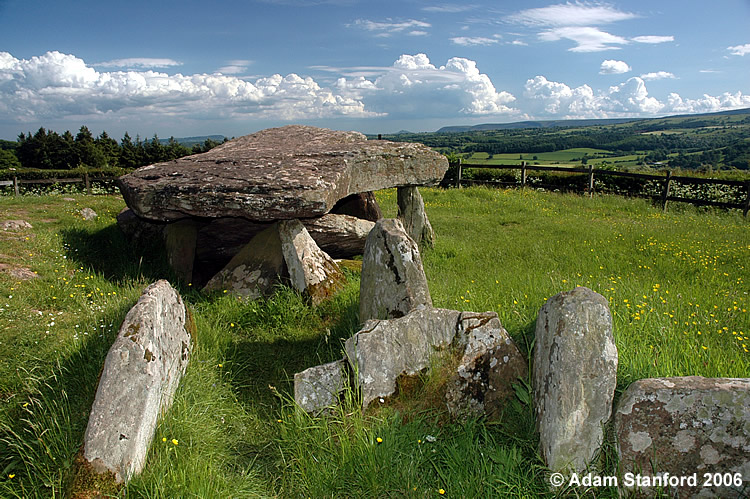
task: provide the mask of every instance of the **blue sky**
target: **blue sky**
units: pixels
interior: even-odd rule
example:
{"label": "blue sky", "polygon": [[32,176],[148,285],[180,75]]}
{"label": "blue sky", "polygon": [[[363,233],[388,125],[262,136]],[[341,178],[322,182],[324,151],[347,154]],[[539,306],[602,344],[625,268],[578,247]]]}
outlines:
{"label": "blue sky", "polygon": [[388,133],[400,130],[432,131],[446,125],[508,122],[530,119],[642,117],[709,112],[750,106],[750,0],[635,0],[614,2],[506,1],[433,2],[418,0],[380,1],[349,0],[161,1],[78,1],[0,0],[0,138],[10,139],[43,126],[60,132],[86,125],[96,134],[103,130],[120,139],[126,130],[133,136],[242,135],[273,126],[297,123],[373,133]]}

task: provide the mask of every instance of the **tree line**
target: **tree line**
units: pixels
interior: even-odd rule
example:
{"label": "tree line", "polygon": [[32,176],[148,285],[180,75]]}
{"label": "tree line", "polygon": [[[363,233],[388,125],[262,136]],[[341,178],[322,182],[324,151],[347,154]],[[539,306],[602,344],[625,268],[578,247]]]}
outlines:
{"label": "tree line", "polygon": [[149,140],[141,140],[138,135],[134,140],[127,132],[119,143],[104,131],[96,138],[86,126],[82,126],[74,137],[70,130],[61,134],[41,128],[35,133],[20,134],[16,142],[0,141],[0,169],[9,168],[26,168],[68,170],[81,167],[96,168],[123,168],[132,169],[147,165],[179,158],[187,155],[205,152],[222,143],[208,138],[203,144],[196,144],[191,148],[179,143],[173,136],[164,144],[156,134]]}

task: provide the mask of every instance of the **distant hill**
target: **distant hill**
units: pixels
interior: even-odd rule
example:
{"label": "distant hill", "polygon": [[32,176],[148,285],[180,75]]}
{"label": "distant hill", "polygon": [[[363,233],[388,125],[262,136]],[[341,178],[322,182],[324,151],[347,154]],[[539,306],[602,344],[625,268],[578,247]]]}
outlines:
{"label": "distant hill", "polygon": [[684,115],[667,116],[659,118],[626,118],[602,119],[558,120],[523,121],[518,122],[495,124],[483,124],[471,126],[449,126],[443,127],[434,133],[451,133],[511,129],[538,128],[567,127],[580,127],[613,125],[641,121],[647,122],[654,120],[677,119],[691,119],[703,117],[720,116],[727,116],[743,114],[750,114],[750,108],[741,109],[711,113]]}
{"label": "distant hill", "polygon": [[[208,139],[218,142],[223,142],[226,136],[220,135],[207,135],[205,136],[199,136],[179,138],[174,138],[178,143],[185,146],[189,148],[196,144],[202,144]],[[169,139],[159,139],[160,144],[167,144],[169,141]]]}

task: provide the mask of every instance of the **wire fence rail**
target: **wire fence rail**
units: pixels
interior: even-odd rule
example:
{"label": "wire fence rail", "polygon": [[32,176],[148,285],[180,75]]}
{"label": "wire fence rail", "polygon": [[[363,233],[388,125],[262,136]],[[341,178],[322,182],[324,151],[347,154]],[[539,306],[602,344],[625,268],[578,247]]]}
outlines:
{"label": "wire fence rail", "polygon": [[13,186],[14,195],[18,196],[20,193],[20,185],[47,185],[77,183],[83,183],[87,194],[92,194],[91,186],[93,182],[112,182],[116,181],[118,177],[114,176],[92,177],[87,172],[80,176],[55,178],[35,179],[22,179],[14,176],[12,180],[0,180],[0,187]]}
{"label": "wire fence rail", "polygon": [[[506,187],[531,187],[552,190],[577,191],[593,196],[594,192],[612,193],[629,196],[650,198],[661,204],[663,210],[666,210],[669,202],[682,202],[700,206],[712,206],[729,209],[740,209],[746,218],[750,209],[750,181],[714,179],[673,175],[669,170],[663,175],[636,173],[594,168],[592,164],[585,168],[577,168],[519,164],[489,164],[456,162],[450,164],[450,169],[455,172],[455,186],[460,187],[464,185],[492,185]],[[503,180],[473,178],[468,170],[507,170],[516,172],[510,181],[506,175]],[[554,183],[544,183],[544,178],[530,176],[528,172],[543,172],[542,177],[548,177],[546,173],[562,173],[567,175],[556,176]]]}

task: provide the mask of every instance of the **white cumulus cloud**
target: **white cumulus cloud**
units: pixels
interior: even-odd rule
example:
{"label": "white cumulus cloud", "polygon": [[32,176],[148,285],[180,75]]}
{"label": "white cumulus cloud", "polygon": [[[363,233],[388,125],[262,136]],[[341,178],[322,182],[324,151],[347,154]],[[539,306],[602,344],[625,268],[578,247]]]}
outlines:
{"label": "white cumulus cloud", "polygon": [[365,103],[367,109],[386,114],[392,117],[453,117],[457,114],[474,115],[505,114],[517,112],[509,106],[516,99],[513,95],[504,91],[498,92],[488,76],[480,72],[475,61],[457,57],[449,59],[444,66],[436,67],[425,54],[404,54],[389,67],[380,69],[380,75],[371,80],[361,75],[349,79],[341,77],[335,87],[342,94]]}
{"label": "white cumulus cloud", "polygon": [[274,75],[251,82],[219,74],[172,75],[153,71],[132,71],[98,72],[79,58],[58,52],[50,52],[27,60],[14,58],[10,53],[0,53],[0,114],[22,122],[43,119],[58,119],[69,116],[103,116],[112,113],[137,113],[142,116],[169,116],[201,119],[220,116],[229,117],[253,116],[288,120],[337,116],[373,116],[361,102],[319,86],[312,78],[290,74],[286,76]]}
{"label": "white cumulus cloud", "polygon": [[600,74],[621,74],[626,73],[631,71],[632,69],[626,62],[617,60],[606,60],[601,63],[600,69]]}
{"label": "white cumulus cloud", "polygon": [[652,72],[643,74],[640,76],[643,80],[650,81],[648,80],[670,79],[674,79],[677,77],[673,73],[664,71],[660,71],[656,72]]}
{"label": "white cumulus cloud", "polygon": [[745,54],[750,54],[750,43],[748,44],[733,46],[728,47],[727,50],[729,50],[731,55],[742,56],[747,55]]}

